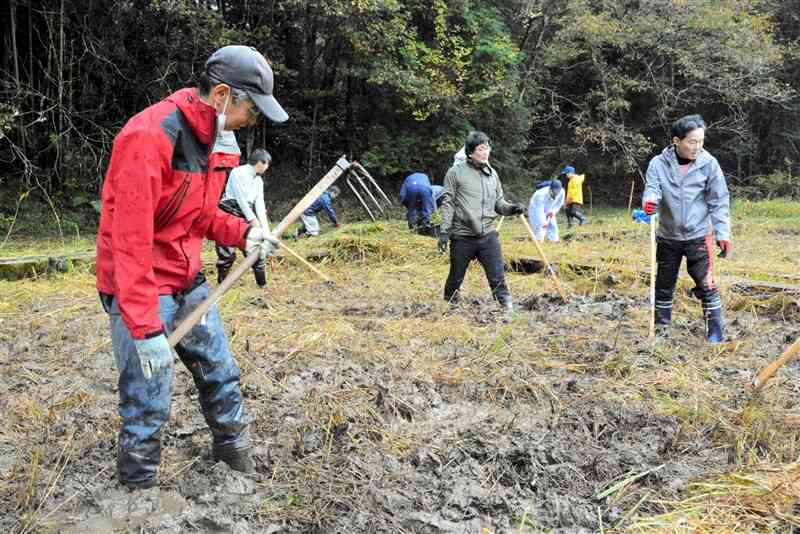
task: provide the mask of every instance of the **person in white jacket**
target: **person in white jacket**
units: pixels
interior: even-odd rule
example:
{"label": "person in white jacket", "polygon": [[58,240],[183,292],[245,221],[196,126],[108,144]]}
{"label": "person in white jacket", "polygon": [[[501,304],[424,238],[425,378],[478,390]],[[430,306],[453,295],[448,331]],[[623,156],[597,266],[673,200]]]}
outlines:
{"label": "person in white jacket", "polygon": [[559,235],[556,215],[563,205],[565,196],[563,187],[561,183],[558,179],[551,180],[550,187],[543,187],[535,191],[530,200],[528,208],[528,219],[537,241],[544,241],[545,233],[548,239],[555,242],[559,241]]}
{"label": "person in white jacket", "polygon": [[[234,168],[231,172],[219,205],[222,210],[242,218],[249,222],[252,226],[259,227],[269,232],[269,224],[266,212],[264,196],[264,184],[261,175],[266,172],[271,161],[271,155],[264,148],[257,148],[250,154],[247,164]],[[236,249],[217,244],[216,249],[218,258],[217,265],[219,284],[226,277],[236,258]],[[259,259],[253,266],[254,275],[258,287],[264,287],[266,283],[265,261]]]}

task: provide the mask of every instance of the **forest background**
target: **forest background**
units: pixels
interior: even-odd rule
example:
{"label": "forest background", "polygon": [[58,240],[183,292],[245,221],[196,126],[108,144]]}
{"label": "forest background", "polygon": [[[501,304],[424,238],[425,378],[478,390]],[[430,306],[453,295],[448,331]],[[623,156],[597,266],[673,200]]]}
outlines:
{"label": "forest background", "polygon": [[291,117],[282,125],[261,124],[238,135],[244,151],[264,145],[275,157],[268,184],[273,198],[299,196],[343,154],[359,160],[391,191],[409,170],[425,169],[439,183],[470,129],[486,130],[494,142],[493,162],[509,191],[524,201],[537,180],[552,176],[566,163],[587,174],[594,203],[626,204],[632,179],[640,183],[648,161],[668,143],[670,122],[687,113],[701,113],[708,122],[707,148],[719,159],[737,198],[800,197],[800,98],[800,0],[497,0],[493,2],[466,0],[13,0],[0,3],[0,20],[4,20],[0,54],[0,215],[7,221],[27,198],[47,201],[54,210],[95,207],[114,136],[129,117],[181,87],[192,85],[210,52],[226,44],[252,44],[269,58],[276,74],[276,95]]}

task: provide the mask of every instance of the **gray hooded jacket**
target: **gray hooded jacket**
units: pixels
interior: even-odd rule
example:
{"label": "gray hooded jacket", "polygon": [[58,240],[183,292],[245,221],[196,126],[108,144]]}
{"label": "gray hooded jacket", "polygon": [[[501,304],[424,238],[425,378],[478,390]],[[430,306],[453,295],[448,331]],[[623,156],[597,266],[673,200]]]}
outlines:
{"label": "gray hooded jacket", "polygon": [[711,234],[710,223],[717,240],[731,240],[730,215],[730,198],[725,179],[717,160],[705,150],[701,151],[696,160],[692,162],[686,174],[681,173],[674,146],[669,146],[650,161],[647,172],[643,203],[648,200],[654,200],[659,206],[659,221],[658,236],[666,239],[682,241],[696,239]]}
{"label": "gray hooded jacket", "polygon": [[495,230],[494,221],[498,215],[510,215],[513,210],[513,205],[505,201],[501,184],[496,172],[490,165],[480,170],[466,161],[462,161],[453,165],[448,171],[444,180],[444,191],[441,204],[442,221],[441,230],[453,237],[483,237]]}

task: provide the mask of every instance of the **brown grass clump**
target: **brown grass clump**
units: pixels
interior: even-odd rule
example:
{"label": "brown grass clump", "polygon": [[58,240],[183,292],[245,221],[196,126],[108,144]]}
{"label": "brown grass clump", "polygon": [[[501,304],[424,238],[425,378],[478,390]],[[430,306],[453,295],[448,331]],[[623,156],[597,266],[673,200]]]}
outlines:
{"label": "brown grass clump", "polygon": [[636,520],[627,530],[631,532],[691,532],[715,534],[719,532],[770,532],[785,531],[792,527],[800,527],[800,516],[797,508],[800,503],[800,465],[794,463],[774,465],[763,464],[712,477],[690,484],[682,500],[657,502],[668,511],[655,516]]}

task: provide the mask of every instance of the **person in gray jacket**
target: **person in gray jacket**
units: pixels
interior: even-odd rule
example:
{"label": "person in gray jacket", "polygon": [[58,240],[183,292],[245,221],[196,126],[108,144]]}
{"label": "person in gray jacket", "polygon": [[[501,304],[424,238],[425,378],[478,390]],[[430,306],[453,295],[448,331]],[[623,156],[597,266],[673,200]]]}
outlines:
{"label": "person in gray jacket", "polygon": [[[261,228],[267,232],[270,230],[265,207],[263,178],[260,176],[268,170],[272,157],[264,148],[259,148],[252,151],[248,159],[248,163],[235,168],[231,171],[222,197],[218,206],[224,211],[244,219],[252,226]],[[217,244],[215,248],[218,256],[217,267],[219,284],[224,280],[236,259],[236,249]],[[266,284],[265,260],[259,259],[252,267],[257,285],[263,288]]]}
{"label": "person in gray jacket", "polygon": [[656,284],[655,321],[659,335],[667,336],[671,318],[674,291],[682,258],[687,258],[687,270],[696,285],[692,292],[702,300],[706,329],[706,339],[711,343],[723,342],[724,336],[724,325],[721,300],[713,273],[713,238],[721,250],[720,256],[724,258],[731,250],[730,199],[725,178],[717,160],[703,148],[706,125],[701,115],[688,115],[676,121],[672,126],[672,144],[651,160],[647,172],[646,187],[643,196],[643,209],[648,216],[659,212],[659,224],[657,234],[657,260],[658,264]]}
{"label": "person in gray jacket", "polygon": [[471,132],[466,139],[465,148],[466,160],[455,163],[446,174],[441,205],[442,222],[438,245],[439,251],[443,254],[450,242],[450,270],[444,289],[444,299],[455,304],[469,263],[475,258],[480,262],[486,274],[493,298],[508,312],[513,312],[513,301],[505,280],[502,253],[494,220],[500,215],[509,216],[524,213],[522,204],[506,201],[498,175],[488,162],[491,150],[489,137],[484,132]]}

